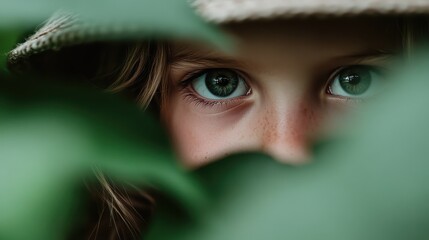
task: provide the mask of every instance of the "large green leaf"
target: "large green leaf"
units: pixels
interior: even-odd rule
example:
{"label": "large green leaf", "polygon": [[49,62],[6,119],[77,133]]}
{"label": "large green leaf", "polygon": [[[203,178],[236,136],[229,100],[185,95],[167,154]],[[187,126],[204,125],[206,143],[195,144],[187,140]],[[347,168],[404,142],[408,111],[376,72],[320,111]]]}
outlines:
{"label": "large green leaf", "polygon": [[176,38],[192,40],[200,40],[224,47],[228,45],[228,40],[213,27],[196,16],[186,1],[176,0],[147,0],[143,1],[129,0],[119,1],[93,0],[89,1],[43,0],[2,0],[0,11],[0,77],[2,86],[0,94],[0,190],[3,196],[0,201],[0,239],[62,239],[67,233],[71,218],[78,207],[80,197],[75,189],[82,184],[82,178],[92,176],[92,169],[96,167],[116,181],[154,186],[171,195],[189,209],[197,209],[204,201],[197,186],[177,164],[164,133],[155,120],[141,114],[138,109],[92,91],[71,88],[64,86],[55,88],[51,83],[45,85],[27,86],[31,81],[11,83],[5,82],[4,69],[6,54],[12,48],[15,41],[23,32],[40,24],[58,9],[75,14],[79,17],[80,26],[96,29],[98,35],[88,36],[88,41],[105,40],[129,40],[146,38]]}
{"label": "large green leaf", "polygon": [[39,79],[37,85],[29,85],[28,81],[23,82],[16,80],[8,82],[3,81],[0,93],[0,190],[2,194],[0,201],[0,239],[63,239],[72,221],[80,200],[76,190],[83,185],[83,178],[94,176],[92,169],[97,167],[115,181],[139,185],[149,185],[175,198],[188,209],[197,209],[204,201],[198,187],[177,163],[164,132],[156,119],[147,114],[143,114],[137,107],[93,90],[72,86],[56,86],[51,82],[43,84]]}
{"label": "large green leaf", "polygon": [[186,0],[125,0],[119,1],[111,0],[1,0],[0,6],[0,71],[5,71],[6,55],[14,46],[19,37],[31,29],[39,26],[54,13],[69,14],[76,15],[78,20],[74,23],[76,28],[69,29],[75,37],[80,34],[84,36],[79,42],[89,42],[111,40],[117,40],[121,41],[147,39],[176,39],[196,41],[202,41],[226,50],[231,50],[231,41],[215,27],[205,22],[194,13]]}
{"label": "large green leaf", "polygon": [[0,30],[0,73],[2,72],[6,72],[6,67],[7,53],[15,46],[17,41],[18,41],[20,34],[22,34],[22,30],[10,29],[8,30]]}
{"label": "large green leaf", "polygon": [[429,129],[427,125],[429,121],[428,94],[429,85],[428,76],[429,54],[416,61],[412,61],[408,69],[399,73],[389,82],[392,86],[385,94],[347,121],[347,130],[315,145],[315,154],[313,163],[302,167],[292,167],[273,162],[269,157],[256,154],[238,155],[230,157],[198,171],[199,176],[212,200],[211,204],[195,218],[184,218],[167,208],[163,208],[147,239],[205,240],[268,239],[272,240],[295,239],[305,240],[326,239],[372,239],[377,240],[426,239],[429,234],[429,189],[426,184],[429,180]]}
{"label": "large green leaf", "polygon": [[[40,24],[56,11],[60,9],[64,12],[69,12],[78,16],[83,27],[89,27],[93,28],[93,34],[103,39],[114,39],[125,40],[146,37],[158,38],[167,37],[177,37],[190,40],[202,40],[224,48],[229,46],[229,42],[225,36],[219,33],[217,29],[206,23],[194,13],[194,10],[190,8],[188,1],[182,0],[124,0],[120,1],[112,0],[34,0],[30,1],[24,0],[2,0],[0,11],[0,29],[26,29]],[[0,36],[4,35],[0,31]]]}

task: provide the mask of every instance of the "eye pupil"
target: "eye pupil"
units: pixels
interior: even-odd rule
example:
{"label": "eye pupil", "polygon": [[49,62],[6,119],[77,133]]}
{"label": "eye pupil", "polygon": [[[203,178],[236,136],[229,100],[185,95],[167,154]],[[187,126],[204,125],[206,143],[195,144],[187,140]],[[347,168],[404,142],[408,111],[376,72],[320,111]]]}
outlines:
{"label": "eye pupil", "polygon": [[352,68],[346,69],[341,72],[340,71],[339,80],[340,85],[343,90],[349,94],[354,95],[360,95],[365,93],[369,88],[371,84],[372,79],[371,78],[371,74],[369,69],[361,67],[356,67]]}
{"label": "eye pupil", "polygon": [[230,82],[230,79],[224,76],[219,76],[218,78],[214,79],[213,80],[214,84],[219,86],[223,87],[227,86]]}
{"label": "eye pupil", "polygon": [[360,79],[361,80],[359,75],[355,74],[351,75],[350,75],[343,78],[346,83],[353,85],[358,85],[360,83]]}
{"label": "eye pupil", "polygon": [[226,97],[232,94],[237,88],[238,87],[239,79],[238,75],[234,72],[230,70],[215,70],[208,72],[206,75],[205,82],[208,90],[214,95],[220,97]]}

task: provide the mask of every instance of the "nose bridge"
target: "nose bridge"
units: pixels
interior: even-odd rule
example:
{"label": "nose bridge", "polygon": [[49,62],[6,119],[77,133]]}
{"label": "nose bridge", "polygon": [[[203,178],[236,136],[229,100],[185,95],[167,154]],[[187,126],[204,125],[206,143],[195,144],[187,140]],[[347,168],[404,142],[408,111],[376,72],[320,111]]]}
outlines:
{"label": "nose bridge", "polygon": [[263,115],[260,120],[260,123],[262,127],[262,137],[261,139],[262,149],[276,158],[289,163],[299,163],[308,158],[309,152],[309,137],[314,128],[316,115],[316,110],[310,102],[303,97],[296,96],[281,100],[273,98],[266,104]]}

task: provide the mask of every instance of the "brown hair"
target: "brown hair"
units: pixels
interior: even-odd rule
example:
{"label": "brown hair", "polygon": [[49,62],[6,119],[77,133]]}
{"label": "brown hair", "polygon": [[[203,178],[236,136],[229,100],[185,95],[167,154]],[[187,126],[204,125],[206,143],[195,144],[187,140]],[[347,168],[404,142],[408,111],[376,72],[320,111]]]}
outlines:
{"label": "brown hair", "polygon": [[[160,109],[163,97],[167,92],[167,85],[168,63],[169,49],[166,44],[159,42],[142,42],[144,43],[110,44],[102,47],[106,51],[101,51],[99,66],[92,81],[109,92],[123,94],[137,103],[143,109],[147,109],[151,103],[153,109]],[[98,182],[87,185],[90,195],[89,216],[82,231],[85,239],[139,239],[142,232],[147,226],[155,206],[155,201],[145,189],[129,184],[115,184],[99,170],[95,170],[95,175]]]}
{"label": "brown hair", "polygon": [[[155,96],[160,97],[164,96],[167,89],[167,81],[163,80],[167,78],[168,70],[169,49],[167,44],[158,42],[147,42],[143,43],[137,43],[128,47],[128,52],[122,67],[117,75],[113,75],[112,84],[106,89],[109,91],[114,93],[123,91],[132,88],[137,90],[133,96],[137,101],[138,105],[147,108],[154,98]],[[162,99],[158,98],[157,103],[163,102]]]}

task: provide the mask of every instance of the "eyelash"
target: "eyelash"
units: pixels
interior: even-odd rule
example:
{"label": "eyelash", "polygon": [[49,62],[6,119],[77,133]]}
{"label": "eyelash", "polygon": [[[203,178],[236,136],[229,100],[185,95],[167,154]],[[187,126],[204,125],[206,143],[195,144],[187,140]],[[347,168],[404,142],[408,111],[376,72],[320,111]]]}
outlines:
{"label": "eyelash", "polygon": [[[244,96],[234,98],[225,100],[209,100],[202,97],[198,95],[192,87],[191,84],[193,80],[201,76],[211,70],[216,68],[211,68],[209,69],[202,69],[193,71],[185,75],[183,80],[179,84],[184,99],[198,106],[212,107],[217,106],[226,106],[234,103],[243,99]],[[239,74],[248,86],[249,85],[241,71],[236,69],[229,69]]]}
{"label": "eyelash", "polygon": [[[192,88],[191,84],[193,80],[213,69],[201,69],[193,71],[185,75],[183,80],[179,82],[180,89],[183,95],[184,99],[198,106],[210,107],[219,106],[226,106],[234,103],[241,100],[249,95],[243,96],[225,100],[209,100],[202,97]],[[348,68],[357,66],[366,67],[378,72],[383,73],[386,69],[380,66],[362,65],[356,64],[358,65],[348,65],[340,67],[334,70],[329,76],[324,86],[324,92],[332,96],[340,98],[348,102],[356,103],[365,101],[365,99],[352,98],[341,96],[334,95],[331,91],[331,85],[336,78],[340,72]],[[244,80],[247,85],[250,86],[246,80],[245,74],[243,74],[240,70],[234,69],[229,69],[239,74],[242,79]],[[252,89],[249,86],[249,90],[251,93]]]}
{"label": "eyelash", "polygon": [[185,100],[187,100],[191,103],[195,104],[197,106],[204,106],[208,107],[221,106],[225,106],[239,100],[240,98],[225,100],[221,101],[217,100],[207,100],[203,98],[198,96],[198,95],[188,88],[185,88],[183,93]]}
{"label": "eyelash", "polygon": [[324,86],[324,92],[329,95],[337,98],[341,98],[343,100],[347,102],[354,103],[358,103],[367,101],[369,99],[361,98],[354,98],[336,95],[332,93],[332,85],[333,83],[341,72],[341,71],[345,70],[349,68],[357,67],[361,67],[366,68],[382,76],[385,76],[388,71],[388,68],[378,65],[355,64],[354,64],[352,65],[348,65],[342,66],[336,69],[330,74],[326,83]]}

